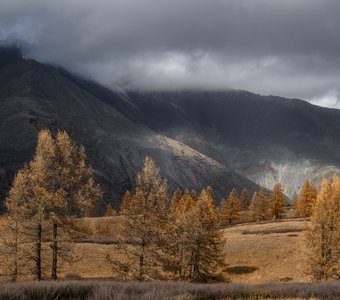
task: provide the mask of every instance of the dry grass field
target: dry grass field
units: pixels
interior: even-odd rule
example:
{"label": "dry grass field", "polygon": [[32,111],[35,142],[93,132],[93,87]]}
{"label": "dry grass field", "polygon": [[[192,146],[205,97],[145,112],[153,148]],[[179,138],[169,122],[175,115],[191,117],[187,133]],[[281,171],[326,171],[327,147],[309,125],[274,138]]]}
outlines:
{"label": "dry grass field", "polygon": [[[305,253],[305,249],[303,239],[303,230],[306,225],[305,221],[301,219],[289,219],[276,222],[241,224],[222,229],[226,242],[225,248],[226,252],[227,271],[232,282],[259,284],[265,283],[292,282],[307,282],[311,280],[304,274],[303,269]],[[60,272],[61,277],[102,278],[110,278],[116,275],[113,273],[106,257],[115,252],[114,236],[120,223],[120,217],[107,217],[103,218],[89,218],[82,221],[95,233],[87,240],[75,245],[75,250],[77,254],[81,259],[72,264],[65,262],[61,263]]]}
{"label": "dry grass field", "polygon": [[[71,264],[65,261],[60,261],[59,275],[60,281],[56,282],[45,281],[41,282],[21,282],[14,284],[0,284],[0,299],[20,299],[24,300],[39,299],[87,299],[91,300],[114,299],[212,299],[246,299],[250,300],[271,299],[340,299],[340,284],[334,281],[326,283],[313,283],[303,272],[305,249],[303,239],[303,230],[307,223],[301,219],[288,219],[277,222],[243,224],[227,227],[222,229],[226,242],[225,246],[227,267],[231,283],[225,284],[195,284],[180,282],[152,282],[140,283],[131,281],[123,282],[109,279],[118,279],[112,271],[106,255],[115,254],[115,237],[122,217],[106,217],[104,218],[88,218],[80,220],[92,233],[86,240],[80,241],[75,245],[74,250],[79,259]],[[47,242],[44,246],[45,251],[50,251]],[[47,279],[50,271],[46,268],[45,273]],[[45,258],[50,256],[45,252]]]}
{"label": "dry grass field", "polygon": [[[224,234],[226,241],[227,262],[230,266],[231,273],[230,277],[233,282],[252,283],[264,283],[285,282],[289,281],[298,282],[307,282],[310,280],[304,273],[303,268],[305,257],[304,235],[303,230],[306,224],[303,220],[294,219],[262,224],[244,224],[224,229]],[[242,273],[242,269],[244,269],[244,273],[239,275],[234,273]],[[241,266],[246,266],[249,268],[240,268]]]}

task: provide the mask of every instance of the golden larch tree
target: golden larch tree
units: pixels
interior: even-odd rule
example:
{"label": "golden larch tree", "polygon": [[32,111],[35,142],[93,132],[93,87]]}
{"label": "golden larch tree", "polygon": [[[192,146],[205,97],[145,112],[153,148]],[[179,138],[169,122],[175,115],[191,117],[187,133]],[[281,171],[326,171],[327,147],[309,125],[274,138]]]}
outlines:
{"label": "golden larch tree", "polygon": [[[164,231],[166,227],[168,214],[167,212],[168,190],[167,180],[161,178],[159,168],[157,168],[155,163],[150,157],[146,157],[144,161],[142,170],[137,174],[136,183],[136,188],[131,203],[126,210],[126,216],[122,225],[121,236],[123,241],[122,248],[127,259],[126,264],[129,271],[129,275],[138,280],[142,281],[150,279],[161,278],[160,272],[163,252],[162,251],[164,244]],[[114,265],[115,262],[111,257],[111,261]]]}
{"label": "golden larch tree", "polygon": [[173,194],[171,198],[170,209],[171,212],[173,213],[177,211],[183,194],[182,190],[179,188],[177,188]]}
{"label": "golden larch tree", "polygon": [[270,209],[270,215],[274,220],[281,219],[283,218],[284,214],[285,197],[283,191],[281,183],[277,182],[274,186],[270,197],[270,201],[269,205]]}
{"label": "golden larch tree", "polygon": [[266,190],[263,188],[261,188],[260,191],[253,195],[253,196],[249,209],[249,213],[253,221],[263,221],[268,220],[270,216],[269,205],[269,201]]}
{"label": "golden larch tree", "polygon": [[30,234],[27,230],[27,216],[29,209],[27,205],[28,199],[31,195],[30,183],[29,179],[28,168],[24,166],[23,170],[19,170],[13,181],[12,187],[5,201],[5,205],[7,212],[7,216],[3,216],[0,229],[1,233],[0,248],[3,258],[0,264],[5,274],[10,277],[11,281],[17,281],[20,276],[24,276],[30,274],[30,266],[29,257],[32,257],[31,240]]}
{"label": "golden larch tree", "polygon": [[214,204],[213,193],[212,189],[208,187],[207,189],[203,190],[198,198],[196,205],[188,214],[186,234],[187,246],[186,252],[189,253],[189,258],[187,268],[188,279],[197,282],[207,282],[211,280],[215,280],[225,265],[224,239],[220,230],[220,219],[216,208]]}
{"label": "golden larch tree", "polygon": [[[83,216],[89,214],[93,208],[95,202],[101,199],[102,193],[98,185],[94,182],[92,169],[87,166],[85,152],[83,147],[78,147],[70,138],[66,132],[58,132],[56,139],[53,138],[50,132],[46,130],[42,130],[38,135],[38,141],[34,157],[24,172],[25,180],[25,184],[22,188],[25,194],[25,205],[28,209],[26,215],[27,219],[26,224],[26,228],[30,228],[32,232],[31,236],[34,237],[35,250],[32,258],[35,263],[35,275],[38,280],[42,280],[42,266],[43,232],[45,236],[52,232],[51,241],[52,254],[51,273],[52,279],[57,279],[57,257],[63,253],[62,248],[57,244],[60,237],[58,230],[59,225],[63,227],[63,232],[66,233],[66,227],[75,228],[73,218]],[[15,181],[10,193],[9,202],[14,201],[11,193],[17,189]]]}
{"label": "golden larch tree", "polygon": [[130,192],[131,191],[126,191],[123,197],[120,207],[120,215],[126,215],[128,211],[129,213],[130,206],[132,202],[132,196]]}
{"label": "golden larch tree", "polygon": [[104,215],[105,217],[109,217],[116,216],[117,214],[115,210],[110,203],[106,206],[106,209]]}
{"label": "golden larch tree", "polygon": [[331,180],[323,179],[320,192],[318,193],[315,205],[311,218],[311,223],[307,230],[306,235],[308,254],[308,273],[312,275],[316,280],[328,280],[334,276],[338,277],[340,273],[340,178],[334,175]]}
{"label": "golden larch tree", "polygon": [[312,214],[316,201],[317,195],[317,191],[315,187],[313,186],[309,180],[306,180],[303,185],[300,192],[297,202],[295,204],[295,215],[299,217],[310,217]]}
{"label": "golden larch tree", "polygon": [[240,195],[240,206],[242,211],[247,211],[249,208],[250,203],[249,202],[249,193],[247,188],[243,188]]}
{"label": "golden larch tree", "polygon": [[230,224],[238,221],[240,217],[240,213],[241,209],[239,201],[236,190],[234,188],[230,193],[227,199],[222,202],[219,210],[222,223],[226,222]]}

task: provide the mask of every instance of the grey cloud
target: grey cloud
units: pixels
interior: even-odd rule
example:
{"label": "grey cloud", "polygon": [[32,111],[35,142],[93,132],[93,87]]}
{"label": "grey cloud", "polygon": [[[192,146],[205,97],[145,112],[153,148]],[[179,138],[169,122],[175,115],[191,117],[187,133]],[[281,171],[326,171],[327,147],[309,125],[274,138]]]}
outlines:
{"label": "grey cloud", "polygon": [[32,45],[28,55],[42,61],[60,64],[73,70],[87,75],[107,85],[119,84],[128,87],[157,88],[205,88],[222,89],[230,87],[249,90],[265,94],[276,94],[291,97],[299,97],[322,104],[319,100],[330,91],[340,92],[340,2],[336,0],[154,0],[3,0],[0,4],[0,39],[24,39]]}

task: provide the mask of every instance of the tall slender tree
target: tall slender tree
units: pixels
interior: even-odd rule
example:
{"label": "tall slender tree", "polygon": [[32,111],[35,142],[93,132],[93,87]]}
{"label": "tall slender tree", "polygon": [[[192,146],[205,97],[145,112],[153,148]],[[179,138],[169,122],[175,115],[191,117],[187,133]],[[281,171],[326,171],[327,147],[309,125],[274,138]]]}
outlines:
{"label": "tall slender tree", "polygon": [[27,215],[29,208],[27,205],[27,200],[31,195],[31,191],[29,187],[29,179],[27,166],[24,169],[20,170],[14,178],[13,185],[5,202],[5,206],[7,210],[7,216],[2,218],[1,229],[1,233],[0,250],[3,255],[3,258],[1,262],[6,273],[11,277],[11,281],[17,281],[18,277],[29,273],[29,264],[28,257],[32,256],[31,249],[27,247],[30,243],[30,236],[27,230]]}
{"label": "tall slender tree", "polygon": [[239,201],[236,190],[234,188],[230,193],[228,197],[225,201],[223,201],[220,207],[220,215],[222,222],[226,222],[230,224],[238,221],[240,217],[240,211],[241,209]]}
{"label": "tall slender tree", "polygon": [[58,255],[62,254],[58,246],[58,239],[60,236],[58,233],[58,227],[62,227],[65,233],[76,233],[72,218],[90,215],[94,208],[96,203],[101,200],[102,194],[101,189],[94,181],[92,168],[87,165],[85,151],[83,147],[76,144],[69,136],[66,132],[58,132],[55,141],[55,154],[54,171],[55,177],[53,182],[51,182],[50,188],[54,192],[53,200],[49,205],[50,220],[52,221],[52,279],[57,280]]}
{"label": "tall slender tree", "polygon": [[131,191],[126,191],[122,200],[120,208],[120,215],[125,215],[129,212],[130,206],[132,202],[132,196],[130,192]]}
{"label": "tall slender tree", "polygon": [[269,201],[266,190],[263,188],[261,188],[260,191],[255,194],[254,195],[249,208],[250,212],[249,211],[252,220],[255,221],[264,221],[269,219],[270,217],[269,205]]}
{"label": "tall slender tree", "polygon": [[312,214],[316,200],[317,196],[317,192],[316,188],[312,185],[310,181],[306,180],[303,185],[301,190],[297,201],[295,205],[295,215],[299,217],[310,217]]}
{"label": "tall slender tree", "polygon": [[249,208],[250,202],[249,197],[249,193],[247,189],[248,188],[243,188],[241,192],[240,199],[240,207],[242,211],[247,211]]}
{"label": "tall slender tree", "polygon": [[186,234],[187,232],[188,249],[190,256],[188,264],[188,278],[196,282],[206,282],[214,279],[220,270],[225,264],[225,254],[223,248],[224,242],[220,228],[220,220],[214,204],[212,188],[207,188],[201,192],[196,205],[188,215],[191,224],[187,229]]}
{"label": "tall slender tree", "polygon": [[307,247],[309,251],[308,268],[309,273],[317,280],[329,280],[333,275],[338,276],[340,267],[340,178],[334,175],[332,179],[328,181],[324,178],[322,182],[321,189],[318,195],[311,219],[311,223],[307,231]]}
{"label": "tall slender tree", "polygon": [[138,173],[136,180],[136,190],[132,198],[131,204],[126,208],[126,216],[123,222],[121,235],[123,240],[122,248],[127,258],[128,268],[132,277],[142,281],[149,279],[161,277],[160,272],[160,267],[163,253],[162,249],[164,245],[164,229],[166,228],[167,218],[168,186],[166,180],[162,179],[160,175],[160,171],[156,166],[155,162],[149,157],[146,157],[141,172]]}
{"label": "tall slender tree", "polygon": [[279,219],[282,219],[284,215],[284,211],[285,197],[283,191],[282,186],[278,181],[274,186],[270,197],[270,201],[269,205],[270,209],[270,217],[276,220]]}

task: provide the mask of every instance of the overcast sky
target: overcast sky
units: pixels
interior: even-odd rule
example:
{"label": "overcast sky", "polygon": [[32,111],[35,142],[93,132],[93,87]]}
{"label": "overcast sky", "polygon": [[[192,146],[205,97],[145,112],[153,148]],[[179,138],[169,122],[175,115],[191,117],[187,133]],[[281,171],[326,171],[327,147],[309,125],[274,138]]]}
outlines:
{"label": "overcast sky", "polygon": [[27,55],[44,62],[55,63],[95,79],[108,86],[137,87],[152,89],[206,88],[211,89],[224,89],[228,88],[245,89],[256,93],[277,95],[305,99],[324,106],[340,108],[340,0],[334,0],[66,0],[0,0],[0,40],[24,40],[29,46]]}

